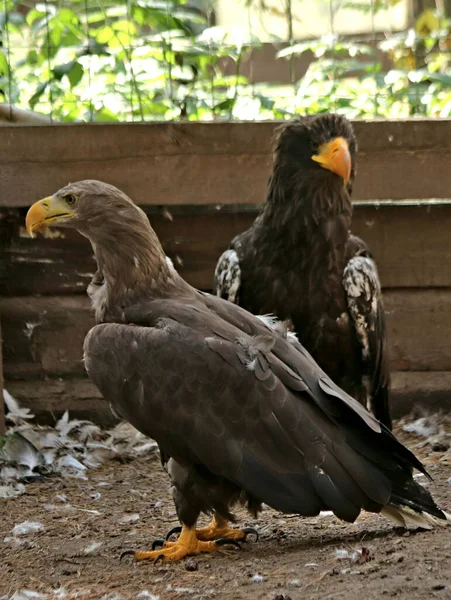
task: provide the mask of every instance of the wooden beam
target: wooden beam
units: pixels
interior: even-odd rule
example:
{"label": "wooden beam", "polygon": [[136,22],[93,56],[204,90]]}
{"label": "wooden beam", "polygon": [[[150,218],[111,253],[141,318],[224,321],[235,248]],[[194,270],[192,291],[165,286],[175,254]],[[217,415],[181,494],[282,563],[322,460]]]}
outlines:
{"label": "wooden beam", "polygon": [[[40,197],[50,194],[70,181],[89,178],[100,179],[121,187],[136,202],[143,205],[177,205],[260,204],[265,198],[267,181],[271,165],[271,141],[275,128],[280,122],[220,122],[214,123],[79,124],[1,127],[3,154],[0,159],[0,205],[7,207],[25,207]],[[359,144],[358,173],[354,193],[354,200],[448,198],[451,187],[451,171],[448,166],[451,149],[451,119],[355,121],[354,125]]]}
{"label": "wooden beam", "polygon": [[[83,339],[95,322],[88,298],[84,295],[77,296],[15,297],[2,299],[2,323],[4,339],[4,372],[7,379],[81,376],[85,373],[82,358]],[[399,371],[451,371],[451,289],[399,289],[387,290],[384,295],[387,323],[391,370]]]}
{"label": "wooden beam", "polygon": [[[87,377],[66,379],[48,379],[44,381],[34,380],[9,380],[8,385],[9,390],[22,406],[30,409],[32,413],[36,415],[38,424],[54,424],[64,411],[69,410],[72,418],[89,419],[105,427],[111,426],[117,422],[110,409],[108,404],[102,397],[98,390]],[[442,410],[446,412],[451,411],[451,397],[449,393],[451,386],[451,372],[400,372],[394,371],[392,375],[392,410],[395,418],[408,414],[415,406],[430,411]]]}
{"label": "wooden beam", "polygon": [[[451,227],[451,204],[439,204],[399,205],[362,203],[354,208],[352,231],[365,239],[377,261],[384,289],[408,287],[418,288],[439,287],[451,287],[451,245],[448,238]],[[34,295],[59,295],[84,293],[95,267],[89,242],[74,231],[53,229],[54,239],[47,239],[40,236],[30,239],[24,228],[24,209],[0,210],[0,221],[3,225],[3,242],[0,241],[0,295],[7,296]],[[173,260],[182,276],[195,287],[205,290],[211,289],[215,265],[220,255],[228,246],[233,237],[248,228],[256,216],[258,209],[249,210],[242,207],[224,207],[221,211],[209,207],[172,207],[169,214],[154,207],[144,207],[167,253]]]}
{"label": "wooden beam", "polygon": [[2,348],[3,344],[1,322],[1,313],[0,315],[0,435],[4,434],[6,430],[5,415],[5,410],[3,394],[4,383],[3,372],[3,367]]}

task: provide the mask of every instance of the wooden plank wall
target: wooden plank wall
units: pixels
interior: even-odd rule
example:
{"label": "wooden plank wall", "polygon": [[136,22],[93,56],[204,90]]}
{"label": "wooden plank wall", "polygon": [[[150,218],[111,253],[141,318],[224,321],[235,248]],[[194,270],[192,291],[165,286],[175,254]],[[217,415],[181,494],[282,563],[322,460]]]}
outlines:
{"label": "wooden plank wall", "polygon": [[[74,232],[55,229],[53,238],[29,239],[22,226],[28,205],[70,181],[85,178],[103,179],[121,187],[146,210],[166,250],[184,277],[199,289],[210,290],[215,262],[232,237],[250,225],[264,196],[271,163],[271,139],[276,123],[255,123],[80,125],[1,127],[0,133],[5,151],[0,158],[0,289],[4,346],[4,371],[7,390],[38,412],[58,414],[67,407],[79,415],[91,415],[94,410],[103,421],[111,418],[98,393],[85,378],[81,355],[82,341],[93,320],[84,291],[94,268],[89,242]],[[438,406],[450,401],[451,377],[451,247],[451,202],[447,200],[451,187],[451,170],[446,168],[451,156],[451,120],[423,121],[356,121],[355,128],[360,147],[354,209],[353,231],[367,240],[378,262],[386,303],[396,413],[405,412],[415,402]]]}
{"label": "wooden plank wall", "polygon": [[3,387],[4,383],[3,376],[3,368],[2,347],[3,343],[2,338],[1,323],[0,319],[0,436],[4,434],[6,429],[5,418],[5,414],[3,396]]}

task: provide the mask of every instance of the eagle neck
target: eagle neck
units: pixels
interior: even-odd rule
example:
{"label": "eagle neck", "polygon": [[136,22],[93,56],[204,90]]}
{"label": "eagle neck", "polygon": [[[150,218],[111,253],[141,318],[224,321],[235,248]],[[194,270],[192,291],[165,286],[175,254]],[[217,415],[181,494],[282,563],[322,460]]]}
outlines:
{"label": "eagle neck", "polygon": [[347,238],[352,216],[352,202],[347,188],[335,177],[317,181],[313,178],[297,179],[281,182],[279,177],[275,176],[271,179],[267,200],[258,221],[257,235],[263,242],[266,237],[279,239],[285,247],[293,246],[299,249],[308,249],[312,244],[317,246],[319,238],[327,239],[327,249],[341,241],[344,234]]}
{"label": "eagle neck", "polygon": [[299,292],[302,296],[302,304],[308,306],[312,303],[316,304],[315,310],[324,311],[333,298],[341,295],[341,284],[345,262],[345,254],[351,220],[352,204],[347,190],[343,187],[304,185],[298,181],[293,189],[281,186],[270,188],[270,193],[254,230],[255,244],[261,251],[255,259],[261,268],[271,269],[280,286],[293,294],[298,294],[293,289],[293,277],[302,284]]}
{"label": "eagle neck", "polygon": [[165,254],[156,234],[148,222],[146,217],[146,222],[134,223],[132,227],[125,227],[123,222],[120,227],[106,227],[101,231],[108,231],[107,235],[96,236],[95,241],[91,238],[93,248],[99,271],[103,278],[101,301],[98,306],[94,306],[97,320],[118,320],[124,309],[142,298],[151,299],[166,297],[171,289],[182,280]]}

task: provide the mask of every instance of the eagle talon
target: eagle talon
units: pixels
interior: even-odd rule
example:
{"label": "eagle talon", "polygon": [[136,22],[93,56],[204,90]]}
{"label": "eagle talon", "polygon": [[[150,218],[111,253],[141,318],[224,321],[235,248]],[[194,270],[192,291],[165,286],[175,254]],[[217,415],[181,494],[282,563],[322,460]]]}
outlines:
{"label": "eagle talon", "polygon": [[165,560],[165,556],[164,554],[160,554],[154,559],[153,563],[155,566],[161,561],[163,562]]}
{"label": "eagle talon", "polygon": [[215,540],[214,544],[215,543],[218,546],[231,545],[235,546],[240,550],[242,549],[241,544],[237,541],[233,539],[227,538],[222,538]]}
{"label": "eagle talon", "polygon": [[[152,544],[152,550],[154,550],[158,548],[163,547],[165,543],[165,540],[161,539],[155,539]],[[166,539],[167,541],[167,536]]]}
{"label": "eagle talon", "polygon": [[255,543],[257,542],[259,538],[259,534],[257,530],[254,528],[250,527],[246,527],[246,528],[241,529],[242,533],[246,535],[245,536],[244,541],[247,541],[247,537],[250,535],[251,535],[255,536],[254,544]]}
{"label": "eagle talon", "polygon": [[135,551],[131,550],[125,550],[127,551],[123,551],[120,556],[120,562],[121,562],[124,556],[131,555],[135,556]]}
{"label": "eagle talon", "polygon": [[182,530],[182,527],[180,526],[175,526],[168,532],[165,539],[168,541],[170,537],[174,534],[180,534]]}

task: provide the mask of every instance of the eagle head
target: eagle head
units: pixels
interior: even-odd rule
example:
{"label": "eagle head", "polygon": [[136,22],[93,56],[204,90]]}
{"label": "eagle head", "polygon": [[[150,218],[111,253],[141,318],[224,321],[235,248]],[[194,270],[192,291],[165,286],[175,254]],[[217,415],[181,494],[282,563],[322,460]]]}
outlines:
{"label": "eagle head", "polygon": [[278,131],[276,138],[274,161],[274,173],[280,170],[283,180],[292,182],[303,180],[308,181],[310,185],[319,185],[323,187],[326,183],[331,187],[341,187],[345,186],[351,195],[353,181],[355,176],[357,144],[351,123],[343,116],[336,114],[320,114],[300,117],[281,126]]}
{"label": "eagle head", "polygon": [[97,180],[85,180],[69,184],[62,188],[52,195],[41,200],[32,205],[27,214],[26,226],[29,233],[32,237],[34,232],[54,225],[76,229],[94,241],[98,241],[104,232],[115,228],[115,224],[122,227],[130,221],[130,225],[148,224],[148,219],[142,210],[138,207],[121,191],[112,185]]}

